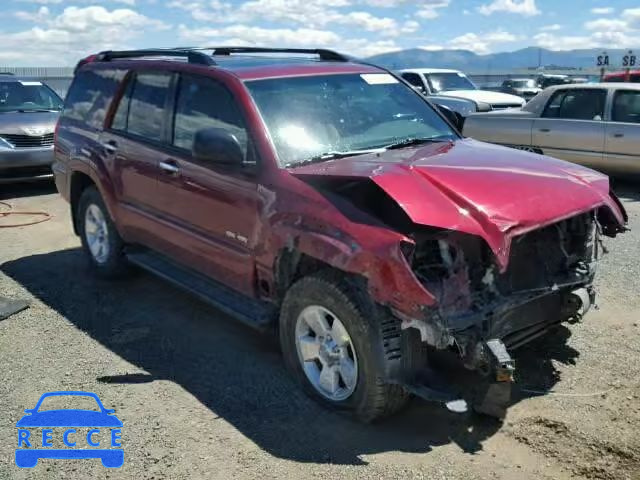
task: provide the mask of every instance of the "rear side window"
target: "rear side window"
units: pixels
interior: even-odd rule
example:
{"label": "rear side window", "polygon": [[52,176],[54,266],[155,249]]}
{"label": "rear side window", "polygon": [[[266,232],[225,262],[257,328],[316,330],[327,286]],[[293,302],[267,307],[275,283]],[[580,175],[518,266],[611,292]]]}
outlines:
{"label": "rear side window", "polygon": [[247,146],[247,134],[240,113],[230,92],[223,86],[211,79],[187,75],[182,75],[179,83],[176,102],[173,137],[172,144],[177,147],[191,152],[195,133],[199,130],[212,127],[227,130],[236,136],[245,154]]}
{"label": "rear side window", "polygon": [[155,142],[163,142],[164,136],[165,108],[169,94],[172,74],[156,73],[137,73],[128,84],[125,92],[117,108],[111,128]]}
{"label": "rear side window", "polygon": [[612,114],[612,121],[616,122],[633,123],[640,123],[640,91],[618,91],[615,95],[613,103]]}
{"label": "rear side window", "polygon": [[560,90],[554,93],[543,114],[543,117],[550,118],[566,119],[585,120],[602,120],[604,113],[604,108],[607,94],[606,90],[598,89],[572,89],[568,90]]}
{"label": "rear side window", "polygon": [[94,128],[102,128],[107,111],[120,83],[126,74],[126,70],[106,69],[79,71],[75,76],[66,98],[62,117],[84,122]]}

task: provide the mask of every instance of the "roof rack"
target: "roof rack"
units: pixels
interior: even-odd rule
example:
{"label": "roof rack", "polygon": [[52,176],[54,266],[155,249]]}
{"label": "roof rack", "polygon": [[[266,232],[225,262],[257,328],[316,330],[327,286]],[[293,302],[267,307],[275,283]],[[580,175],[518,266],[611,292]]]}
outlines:
{"label": "roof rack", "polygon": [[332,50],[326,49],[283,48],[244,47],[222,46],[224,47],[208,47],[198,48],[198,50],[212,50],[214,55],[227,55],[243,53],[286,53],[303,54],[318,55],[321,60],[330,61],[347,62],[352,60],[349,56],[341,54]]}
{"label": "roof rack", "polygon": [[183,57],[187,59],[188,63],[212,66],[216,64],[210,55],[189,49],[142,49],[140,50],[110,51],[105,51],[98,53],[93,61],[108,61],[120,59],[151,57]]}

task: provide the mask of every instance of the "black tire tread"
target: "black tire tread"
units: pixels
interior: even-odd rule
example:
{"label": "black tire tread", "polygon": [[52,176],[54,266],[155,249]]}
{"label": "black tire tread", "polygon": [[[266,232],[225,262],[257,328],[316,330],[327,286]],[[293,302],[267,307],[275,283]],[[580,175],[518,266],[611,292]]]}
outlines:
{"label": "black tire tread", "polygon": [[[337,298],[348,308],[356,312],[360,322],[367,328],[376,327],[365,319],[376,318],[373,304],[364,291],[346,276],[336,271],[327,269],[298,280],[289,290],[285,296],[283,303],[283,313],[287,314],[288,302],[290,297],[304,298],[309,291],[316,291],[320,285],[323,291]],[[373,422],[392,415],[402,409],[410,399],[410,394],[400,385],[387,383],[378,371],[373,386],[369,388],[365,399],[355,413],[359,419],[365,422]],[[370,335],[369,339],[377,339],[379,335]],[[282,337],[281,331],[281,343],[284,343]]]}

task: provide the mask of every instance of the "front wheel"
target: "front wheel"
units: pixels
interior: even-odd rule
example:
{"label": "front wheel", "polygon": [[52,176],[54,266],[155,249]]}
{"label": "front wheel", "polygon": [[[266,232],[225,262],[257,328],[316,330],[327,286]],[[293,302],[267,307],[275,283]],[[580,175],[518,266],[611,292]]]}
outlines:
{"label": "front wheel", "polygon": [[91,267],[100,275],[106,277],[120,277],[129,269],[123,250],[124,244],[117,231],[111,219],[101,196],[95,187],[89,187],[83,191],[80,197],[77,212],[77,220],[83,249]]}
{"label": "front wheel", "polygon": [[361,292],[342,276],[328,272],[303,278],[295,283],[288,291],[283,302],[280,318],[280,342],[287,368],[310,396],[329,408],[351,412],[364,421],[372,421],[396,412],[405,404],[410,395],[400,386],[385,383],[381,366],[375,355],[377,337],[372,320],[374,316],[368,302]]}

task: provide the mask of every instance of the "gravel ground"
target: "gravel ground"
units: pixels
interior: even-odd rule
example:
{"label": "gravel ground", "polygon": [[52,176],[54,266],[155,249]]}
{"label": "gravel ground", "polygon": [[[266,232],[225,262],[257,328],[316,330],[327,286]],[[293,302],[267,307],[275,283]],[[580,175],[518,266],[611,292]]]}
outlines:
{"label": "gravel ground", "polygon": [[[502,423],[475,416],[456,416],[435,405],[415,400],[408,410],[379,425],[363,425],[321,409],[294,386],[285,373],[275,340],[246,328],[182,292],[143,272],[116,284],[98,280],[87,271],[69,221],[68,207],[48,184],[4,187],[0,199],[9,201],[15,210],[44,210],[54,215],[51,221],[33,226],[0,230],[0,295],[31,300],[31,308],[0,322],[0,478],[310,478],[331,476],[345,478],[512,479],[640,479],[640,285],[640,187],[622,184],[619,193],[629,213],[632,231],[614,240],[605,240],[611,252],[603,259],[598,280],[600,309],[591,312],[583,323],[566,327],[522,350],[516,355],[522,392]],[[124,467],[115,470],[103,468],[98,460],[42,460],[34,470],[17,469],[13,460],[17,434],[15,424],[26,408],[32,408],[42,393],[54,390],[82,390],[95,392],[123,421]],[[557,394],[537,395],[550,389]]]}

